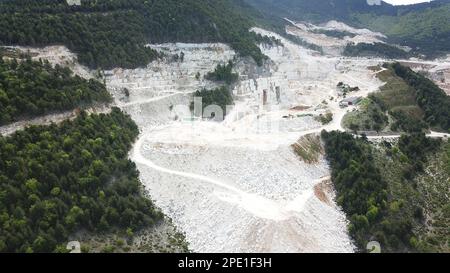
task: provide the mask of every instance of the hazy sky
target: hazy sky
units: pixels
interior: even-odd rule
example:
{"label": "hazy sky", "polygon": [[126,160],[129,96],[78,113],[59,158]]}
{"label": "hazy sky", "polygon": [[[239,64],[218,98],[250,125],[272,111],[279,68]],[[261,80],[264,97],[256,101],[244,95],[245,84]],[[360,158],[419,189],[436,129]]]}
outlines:
{"label": "hazy sky", "polygon": [[431,2],[428,0],[382,0],[385,2],[395,5],[401,5],[412,4],[426,2]]}

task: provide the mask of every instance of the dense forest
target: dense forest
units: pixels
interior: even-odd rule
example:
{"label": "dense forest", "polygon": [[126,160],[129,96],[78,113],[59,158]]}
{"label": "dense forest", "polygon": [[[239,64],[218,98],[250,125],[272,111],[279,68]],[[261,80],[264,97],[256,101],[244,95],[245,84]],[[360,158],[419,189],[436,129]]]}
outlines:
{"label": "dense forest", "polygon": [[65,121],[60,125],[36,126],[20,131],[9,137],[0,137],[0,226],[0,252],[43,252],[64,251],[70,234],[81,229],[98,232],[106,232],[116,229],[137,231],[141,228],[150,226],[164,217],[148,199],[142,196],[136,166],[126,158],[132,143],[138,134],[138,129],[131,119],[115,107],[110,114],[90,115],[83,113],[73,121]]}
{"label": "dense forest", "polygon": [[391,59],[406,59],[412,56],[411,54],[399,48],[383,43],[376,43],[372,44],[366,43],[360,43],[358,44],[348,44],[344,50],[343,55],[348,56],[355,56],[368,57],[373,56]]}
{"label": "dense forest", "polygon": [[383,180],[380,171],[374,164],[371,147],[361,139],[354,139],[353,135],[336,132],[329,133],[324,131],[321,136],[325,143],[325,151],[332,170],[332,180],[335,186],[337,193],[337,201],[347,215],[350,221],[349,231],[351,235],[360,249],[364,249],[366,244],[370,239],[369,229],[374,223],[379,221],[380,212],[387,201],[387,182]]}
{"label": "dense forest", "polygon": [[416,93],[416,99],[418,104],[424,112],[425,116],[425,121],[432,127],[448,132],[450,132],[450,97],[433,82],[422,75],[413,71],[409,68],[405,67],[398,63],[394,63],[392,66],[397,76],[401,77],[404,81],[414,89]]}
{"label": "dense forest", "polygon": [[326,154],[332,170],[332,179],[337,192],[337,202],[343,209],[350,221],[349,232],[360,251],[364,251],[368,242],[374,240],[381,243],[383,252],[404,252],[427,251],[427,249],[422,249],[418,234],[415,233],[415,228],[424,226],[424,195],[418,191],[414,178],[423,172],[423,167],[427,160],[428,156],[438,151],[442,146],[440,140],[433,140],[420,133],[401,137],[397,144],[385,143],[380,147],[376,148],[364,138],[356,138],[350,134],[337,132],[322,132],[322,138],[325,143]]}
{"label": "dense forest", "polygon": [[74,76],[71,70],[57,65],[53,68],[48,61],[33,61],[29,58],[20,61],[14,60],[4,60],[0,56],[0,125],[2,125],[19,120],[23,118],[31,117],[57,111],[67,110],[71,110],[77,107],[87,106],[95,102],[110,102],[111,98],[104,85],[95,80],[85,80],[78,76]]}
{"label": "dense forest", "polygon": [[257,37],[248,31],[254,24],[252,19],[247,14],[253,9],[240,0],[186,0],[182,1],[174,0],[82,0],[82,6],[68,6],[65,0],[29,0],[25,1],[9,0],[0,2],[0,44],[9,45],[17,45],[42,46],[54,44],[62,44],[78,54],[80,62],[92,68],[110,69],[116,67],[133,68],[145,65],[159,56],[154,50],[144,47],[148,43],[181,42],[222,42],[227,43],[241,55],[253,57],[259,65],[265,57],[256,45]]}

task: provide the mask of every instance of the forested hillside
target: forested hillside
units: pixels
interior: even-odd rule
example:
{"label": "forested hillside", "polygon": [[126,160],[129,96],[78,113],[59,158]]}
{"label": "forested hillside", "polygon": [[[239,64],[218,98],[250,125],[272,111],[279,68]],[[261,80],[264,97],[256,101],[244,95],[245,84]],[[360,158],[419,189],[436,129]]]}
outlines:
{"label": "forested hillside", "polygon": [[74,76],[71,70],[57,65],[53,68],[48,61],[33,61],[29,59],[19,61],[15,60],[3,60],[0,55],[0,125],[48,113],[65,110],[71,110],[77,107],[85,106],[89,106],[93,103],[106,103],[111,101],[111,97],[107,91],[105,86],[96,80],[85,80],[78,76]]}
{"label": "forested hillside", "polygon": [[113,109],[112,114],[88,115],[83,113],[75,121],[66,121],[59,125],[32,127],[16,133],[10,137],[0,137],[0,227],[0,252],[48,252],[64,250],[70,234],[81,229],[98,232],[105,232],[117,229],[135,231],[158,222],[163,216],[153,205],[150,200],[142,196],[136,166],[126,158],[132,143],[138,134],[138,129],[132,120],[118,109]]}
{"label": "forested hillside", "polygon": [[[436,175],[432,175],[424,170],[431,165],[430,159],[436,154],[448,154],[448,143],[443,144],[440,140],[426,138],[424,134],[403,135],[398,142],[390,143],[386,142],[376,145],[363,138],[356,138],[350,134],[337,132],[323,132],[322,137],[325,143],[326,152],[332,171],[332,179],[337,192],[337,203],[341,205],[349,220],[349,232],[360,251],[365,251],[366,246],[369,241],[377,241],[381,244],[382,252],[424,252],[448,249],[449,231],[441,228],[443,223],[448,217],[446,210],[448,206],[441,196],[448,194],[448,173]],[[443,192],[429,190],[431,188],[443,188]],[[433,230],[437,231],[428,234],[426,230]],[[448,164],[449,160],[445,162],[439,159],[441,163]]]}
{"label": "forested hillside", "polygon": [[25,1],[13,0],[8,0],[0,2],[0,44],[13,45],[43,46],[53,44],[63,44],[78,54],[80,62],[92,68],[100,67],[106,69],[117,67],[132,68],[143,66],[159,56],[155,51],[145,47],[146,43],[180,42],[223,42],[228,44],[244,56],[252,56],[256,62],[261,63],[264,57],[255,43],[255,35],[249,34],[249,29],[254,25],[247,13],[257,12],[240,0],[144,0],[83,0],[81,6],[68,6],[65,0],[29,0]]}

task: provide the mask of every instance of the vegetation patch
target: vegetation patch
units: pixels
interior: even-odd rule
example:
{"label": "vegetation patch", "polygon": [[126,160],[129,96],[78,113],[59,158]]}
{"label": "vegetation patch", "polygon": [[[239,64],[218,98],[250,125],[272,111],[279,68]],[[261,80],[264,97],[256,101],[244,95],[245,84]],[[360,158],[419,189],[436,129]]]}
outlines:
{"label": "vegetation patch", "polygon": [[294,144],[292,146],[296,154],[302,158],[306,163],[311,164],[319,162],[320,157],[324,152],[320,137],[321,136],[311,134],[302,137]]}
{"label": "vegetation patch", "polygon": [[360,103],[360,108],[356,111],[351,112],[345,115],[343,121],[343,126],[353,131],[381,131],[387,126],[388,122],[388,117],[385,113],[385,110],[378,104],[373,96],[369,96]]}
{"label": "vegetation patch", "polygon": [[[223,119],[226,114],[227,106],[232,106],[234,101],[230,90],[228,86],[223,86],[218,88],[210,90],[206,89],[202,89],[195,92],[194,97],[201,98],[202,100],[202,114],[206,107],[211,106],[218,106],[222,109],[223,113]],[[191,110],[197,110],[194,107],[194,101],[191,105]],[[220,113],[214,113],[213,117],[218,118],[222,118],[215,116]]]}
{"label": "vegetation patch", "polygon": [[277,37],[272,36],[262,35],[258,33],[252,32],[250,33],[254,35],[254,37],[255,41],[259,44],[263,45],[272,46],[283,46],[283,44],[280,39],[275,38]]}
{"label": "vegetation patch", "polygon": [[361,89],[358,87],[352,87],[347,84],[343,83],[344,82],[339,82],[337,85],[338,91],[343,95],[341,96],[345,97],[349,94],[347,93],[359,91]]}
{"label": "vegetation patch", "polygon": [[389,112],[390,116],[392,117],[393,121],[390,127],[392,131],[399,132],[419,132],[427,130],[429,127],[423,120],[421,116],[423,115],[421,109],[414,106],[404,107],[401,109],[396,109]]}
{"label": "vegetation patch", "polygon": [[354,38],[357,35],[353,33],[346,31],[331,30],[321,29],[316,29],[311,31],[314,33],[319,34],[323,34],[327,36],[340,39],[344,39],[346,37]]}
{"label": "vegetation patch", "polygon": [[188,246],[183,235],[177,231],[170,219],[165,219],[154,226],[135,232],[130,229],[124,230],[118,230],[113,232],[103,233],[92,233],[80,232],[73,236],[72,236],[71,240],[79,241],[81,245],[81,252],[84,253],[185,253],[189,252]]}
{"label": "vegetation patch", "polygon": [[414,90],[410,87],[399,77],[395,73],[392,68],[388,64],[383,66],[387,69],[382,71],[377,74],[378,79],[385,83],[376,94],[376,97],[380,99],[383,104],[387,109],[391,109],[397,107],[413,105],[416,105],[416,98]]}
{"label": "vegetation patch", "polygon": [[94,79],[86,80],[78,76],[74,76],[71,70],[57,65],[53,68],[48,61],[33,61],[29,58],[19,61],[15,59],[9,60],[4,60],[0,57],[0,125],[2,125],[23,119],[58,111],[69,110],[79,107],[89,106],[94,103],[109,103],[112,99],[105,86]]}
{"label": "vegetation patch", "polygon": [[320,114],[320,115],[316,117],[316,120],[322,123],[322,125],[326,125],[332,122],[333,120],[333,114],[332,112],[328,112],[324,114]]}
{"label": "vegetation patch", "polygon": [[363,43],[353,44],[353,43],[347,45],[344,50],[343,55],[347,56],[358,57],[356,56],[367,57],[373,56],[391,59],[403,59],[411,57],[411,54],[397,47],[393,46],[383,43],[375,43],[371,44],[367,43]]}
{"label": "vegetation patch", "polygon": [[204,77],[208,80],[212,81],[225,83],[229,85],[235,83],[239,78],[239,74],[233,72],[233,62],[230,60],[227,64],[221,65],[223,64],[218,64],[213,72],[210,72]]}

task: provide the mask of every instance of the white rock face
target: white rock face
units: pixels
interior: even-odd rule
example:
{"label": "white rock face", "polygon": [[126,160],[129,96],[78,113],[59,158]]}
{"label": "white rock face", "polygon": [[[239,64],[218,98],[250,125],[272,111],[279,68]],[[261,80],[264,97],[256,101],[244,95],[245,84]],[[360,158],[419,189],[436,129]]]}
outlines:
{"label": "white rock face", "polygon": [[[130,97],[125,105],[140,103],[144,100],[168,95],[181,94],[188,94],[202,87],[208,88],[214,86],[209,82],[204,80],[205,74],[213,70],[217,64],[227,62],[233,58],[235,54],[228,46],[217,44],[204,44],[200,45],[182,44],[166,44],[162,45],[150,45],[148,46],[167,55],[164,61],[156,61],[150,64],[145,68],[131,70],[123,69],[117,69],[105,72],[108,77],[108,86],[115,89],[126,88],[130,90]],[[184,54],[183,61],[170,60],[176,55],[180,56]],[[123,93],[119,92],[114,94],[119,101],[123,97]],[[198,72],[199,78],[195,78]]]}
{"label": "white rock face", "polygon": [[[108,88],[115,98],[117,104],[131,114],[140,126],[146,127],[164,124],[174,119],[171,108],[180,105],[188,106],[190,102],[192,93],[202,88],[212,88],[218,85],[204,80],[204,76],[209,72],[214,70],[217,64],[224,64],[235,57],[235,53],[228,46],[220,44],[185,44],[179,43],[176,44],[148,45],[166,55],[165,59],[153,62],[145,68],[131,70],[123,69],[116,69],[105,72]],[[184,61],[173,61],[173,56],[184,54]],[[124,88],[129,90],[129,98],[124,95]]]}
{"label": "white rock face", "polygon": [[[286,29],[287,33],[298,37],[306,41],[306,42],[320,46],[328,54],[334,55],[336,56],[341,54],[347,44],[352,43],[358,44],[361,43],[383,43],[386,36],[381,33],[376,32],[366,29],[359,29],[351,27],[342,22],[334,21],[334,20],[319,26],[308,23],[300,22],[296,22],[286,19],[291,25],[287,26]],[[329,31],[343,31],[352,33],[354,37],[347,36],[341,39],[327,36],[327,35],[314,32],[322,30]]]}
{"label": "white rock face", "polygon": [[81,0],[66,0],[67,4],[71,6],[78,5],[78,6],[81,5]]}
{"label": "white rock face", "polygon": [[31,55],[33,60],[37,60],[41,59],[43,60],[47,60],[54,65],[58,64],[64,67],[68,67],[77,75],[84,78],[88,79],[94,77],[94,71],[90,71],[87,67],[79,64],[77,58],[76,54],[70,51],[67,47],[60,45],[53,45],[55,46],[50,46],[39,48],[19,46],[13,46],[10,48],[14,48]]}
{"label": "white rock face", "polygon": [[387,38],[385,35],[379,32],[375,32],[368,29],[359,29],[349,26],[342,22],[341,22],[333,20],[328,22],[323,26],[322,26],[324,29],[341,31],[345,31],[360,35],[364,35],[377,38]]}

